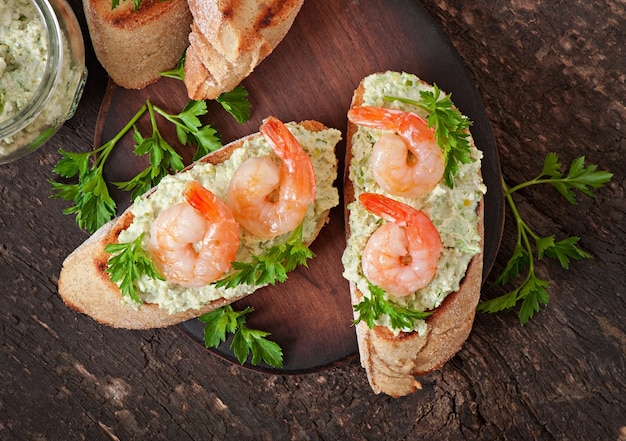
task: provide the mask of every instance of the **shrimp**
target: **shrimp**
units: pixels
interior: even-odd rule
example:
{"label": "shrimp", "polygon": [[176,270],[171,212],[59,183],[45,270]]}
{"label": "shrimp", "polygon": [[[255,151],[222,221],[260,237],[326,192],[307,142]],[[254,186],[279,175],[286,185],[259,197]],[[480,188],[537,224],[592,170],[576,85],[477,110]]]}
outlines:
{"label": "shrimp", "polygon": [[183,193],[186,200],[160,212],[151,225],[149,247],[156,269],[169,281],[188,287],[198,287],[207,285],[218,279],[231,268],[231,262],[234,261],[240,244],[240,228],[227,205],[195,180],[185,186]]}
{"label": "shrimp", "polygon": [[391,130],[395,133],[385,133],[376,141],[372,149],[370,164],[374,179],[386,193],[396,196],[416,197],[430,192],[442,178],[445,167],[442,149],[437,145],[434,134],[424,119],[412,112],[368,106],[352,108],[348,113],[348,119],[355,124],[371,128],[386,130]]}
{"label": "shrimp", "polygon": [[363,251],[361,263],[364,276],[372,283],[394,296],[399,297],[406,296],[428,285],[435,275],[437,262],[443,247],[439,233],[429,217],[422,211],[379,194],[364,193],[358,198],[366,209],[388,221],[380,226],[369,238]]}
{"label": "shrimp", "polygon": [[312,162],[295,137],[282,122],[273,117],[268,117],[261,126],[261,133],[281,160],[280,167],[270,156],[249,158],[237,169],[231,180],[227,191],[226,202],[232,210],[235,218],[244,228],[259,238],[269,239],[294,230],[303,220],[309,205],[314,201],[316,180]]}

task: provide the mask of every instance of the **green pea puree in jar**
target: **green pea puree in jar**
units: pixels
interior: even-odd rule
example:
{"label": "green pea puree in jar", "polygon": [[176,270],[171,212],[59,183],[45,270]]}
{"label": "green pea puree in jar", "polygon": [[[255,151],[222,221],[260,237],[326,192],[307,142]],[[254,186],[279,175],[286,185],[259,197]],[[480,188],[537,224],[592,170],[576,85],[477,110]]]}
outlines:
{"label": "green pea puree in jar", "polygon": [[36,8],[30,0],[0,0],[0,123],[16,115],[26,106],[36,93],[45,71],[48,53],[48,43],[43,23]]}

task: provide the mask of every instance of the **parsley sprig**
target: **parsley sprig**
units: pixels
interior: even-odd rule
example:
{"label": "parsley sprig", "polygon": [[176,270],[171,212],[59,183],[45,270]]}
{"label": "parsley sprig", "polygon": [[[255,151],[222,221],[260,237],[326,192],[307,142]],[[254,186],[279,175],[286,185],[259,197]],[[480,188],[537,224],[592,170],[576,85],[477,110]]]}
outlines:
{"label": "parsley sprig", "polygon": [[182,158],[174,149],[163,137],[158,128],[155,117],[155,108],[148,99],[146,104],[150,117],[152,128],[152,137],[144,138],[138,128],[134,125],[134,140],[136,144],[134,148],[134,153],[139,156],[148,154],[149,158],[150,166],[128,181],[113,183],[120,189],[126,191],[131,191],[131,198],[134,199],[145,192],[160,181],[163,177],[171,172],[181,171],[184,166]]}
{"label": "parsley sprig", "polygon": [[[114,217],[116,213],[116,203],[111,197],[103,173],[104,165],[112,150],[122,138],[134,125],[146,110],[145,104],[140,109],[120,131],[116,136],[98,148],[88,152],[80,153],[70,152],[60,149],[61,158],[52,170],[60,176],[68,179],[78,176],[78,183],[68,183],[49,181],[52,186],[51,198],[62,199],[74,202],[71,206],[63,210],[63,214],[75,214],[77,224],[81,229],[85,229],[92,233]],[[96,157],[91,166],[90,165],[91,157]]]}
{"label": "parsley sprig", "polygon": [[253,255],[250,262],[240,262],[236,261],[232,263],[233,272],[216,283],[217,287],[233,288],[241,284],[254,285],[261,285],[274,284],[278,281],[282,283],[287,279],[287,274],[300,265],[307,266],[307,259],[313,258],[314,254],[303,241],[302,234],[302,223],[289,236],[286,242],[274,245],[260,255]]}
{"label": "parsley sprig", "polygon": [[[155,111],[176,125],[179,142],[184,143],[191,140],[195,143],[200,154],[219,148],[222,144],[215,134],[215,130],[209,126],[202,126],[198,117],[207,113],[205,102],[190,101],[179,114],[170,114],[155,106],[148,100],[123,128],[109,141],[93,151],[82,153],[73,153],[60,149],[62,157],[53,170],[59,175],[65,178],[71,178],[78,175],[78,184],[52,182],[52,197],[73,201],[74,205],[64,210],[64,214],[76,214],[76,224],[92,233],[114,217],[116,213],[116,203],[110,196],[103,172],[105,163],[113,149],[126,133],[133,127],[135,144],[135,155],[149,155],[150,165],[129,181],[113,183],[120,189],[130,191],[133,199],[155,185],[167,174],[179,171],[184,167],[182,158],[176,151],[162,136],[158,128],[155,116]],[[135,124],[146,111],[149,111],[152,128],[152,136],[144,139]],[[89,160],[95,156],[94,164],[89,167]]]}
{"label": "parsley sprig", "polygon": [[471,163],[470,152],[470,138],[468,130],[472,123],[469,119],[458,111],[451,101],[451,95],[444,95],[435,83],[432,91],[420,91],[420,100],[389,96],[383,97],[387,101],[398,101],[415,106],[424,110],[429,114],[426,119],[429,126],[435,129],[435,140],[443,152],[445,165],[444,176],[444,181],[448,187],[454,188],[454,178],[459,168],[459,164]]}
{"label": "parsley sprig", "polygon": [[226,340],[226,333],[234,333],[230,348],[240,363],[244,364],[252,352],[251,363],[257,366],[262,360],[269,365],[278,368],[282,367],[283,359],[283,352],[279,345],[267,339],[270,333],[264,331],[252,329],[245,326],[245,315],[253,311],[253,307],[248,307],[241,311],[235,311],[232,306],[228,305],[201,316],[198,319],[204,323],[204,341],[207,348],[217,347]]}
{"label": "parsley sprig", "polygon": [[246,122],[251,117],[251,104],[248,98],[248,92],[243,86],[239,85],[229,92],[223,93],[215,100],[220,103],[224,109],[228,112],[240,123]]}
{"label": "parsley sprig", "polygon": [[[551,153],[546,156],[541,173],[533,179],[510,188],[503,180],[504,194],[513,215],[517,230],[517,241],[513,252],[504,269],[494,282],[495,285],[504,285],[518,278],[522,279],[519,285],[504,295],[479,303],[478,311],[492,313],[512,309],[521,301],[521,306],[518,314],[520,322],[523,326],[543,306],[547,305],[549,298],[548,292],[549,282],[538,277],[535,271],[535,257],[539,260],[546,257],[558,260],[562,268],[568,269],[571,260],[592,258],[592,255],[577,246],[580,238],[575,236],[556,241],[554,235],[543,237],[534,232],[522,218],[512,196],[514,192],[530,186],[547,183],[553,185],[566,200],[572,204],[576,204],[575,189],[589,196],[594,197],[593,189],[601,188],[614,175],[605,171],[598,171],[596,165],[584,166],[584,156],[573,161],[566,176],[561,175],[561,165],[556,154]],[[525,269],[527,274],[521,275]]]}
{"label": "parsley sprig", "polygon": [[133,241],[128,243],[107,244],[104,250],[112,255],[109,260],[106,271],[109,275],[111,280],[119,285],[121,293],[124,297],[128,297],[135,303],[140,304],[141,300],[135,290],[135,281],[145,274],[151,278],[161,280],[165,280],[157,271],[152,261],[142,246],[143,233]]}
{"label": "parsley sprig", "polygon": [[415,320],[424,320],[432,313],[428,312],[412,310],[393,303],[389,301],[385,298],[385,291],[379,287],[368,282],[370,297],[364,296],[359,304],[353,305],[353,309],[360,314],[354,322],[355,325],[361,321],[365,321],[371,330],[376,326],[376,322],[381,316],[385,315],[389,316],[391,327],[394,329],[400,329],[413,328]]}

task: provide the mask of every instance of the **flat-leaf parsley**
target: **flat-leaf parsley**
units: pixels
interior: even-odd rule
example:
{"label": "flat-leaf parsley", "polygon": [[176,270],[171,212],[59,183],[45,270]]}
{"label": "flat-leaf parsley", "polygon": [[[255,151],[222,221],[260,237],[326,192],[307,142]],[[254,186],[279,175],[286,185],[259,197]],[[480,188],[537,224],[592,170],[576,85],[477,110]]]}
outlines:
{"label": "flat-leaf parsley", "polygon": [[217,287],[225,287],[230,288],[235,287],[241,284],[254,285],[260,285],[275,284],[275,282],[284,282],[287,278],[287,274],[299,265],[307,266],[307,259],[314,258],[314,253],[303,243],[302,236],[302,224],[300,224],[292,233],[286,242],[272,246],[264,253],[260,255],[253,255],[250,262],[233,262],[232,265],[234,271],[226,277],[215,283]]}
{"label": "flat-leaf parsley", "polygon": [[241,311],[235,311],[232,306],[228,305],[198,317],[205,324],[204,331],[204,341],[207,348],[217,347],[226,340],[228,333],[234,334],[230,347],[240,364],[244,364],[252,352],[251,363],[257,366],[262,360],[269,365],[278,368],[282,367],[283,359],[283,352],[279,345],[267,339],[270,333],[245,327],[245,315],[253,311],[250,306]]}
{"label": "flat-leaf parsley", "polygon": [[358,304],[353,306],[354,310],[360,314],[354,322],[356,324],[362,321],[366,322],[369,328],[372,329],[376,326],[376,322],[382,315],[388,315],[392,329],[402,329],[413,328],[415,320],[425,320],[432,313],[413,310],[400,306],[389,301],[385,297],[385,291],[369,282],[368,281],[370,296],[364,296]]}
{"label": "flat-leaf parsley", "polygon": [[513,193],[528,186],[546,183],[553,185],[571,204],[576,204],[575,189],[589,196],[594,196],[593,189],[599,188],[609,181],[614,174],[604,171],[598,171],[596,165],[584,166],[584,156],[573,161],[567,175],[563,176],[560,171],[561,165],[556,154],[551,153],[546,156],[541,173],[535,178],[511,188],[503,181],[504,195],[513,215],[517,230],[517,241],[513,252],[504,269],[494,282],[495,285],[504,285],[518,278],[522,278],[519,285],[504,295],[479,303],[478,311],[492,313],[512,309],[521,301],[522,303],[518,315],[522,326],[549,301],[548,289],[549,282],[538,277],[535,271],[535,250],[537,260],[546,257],[558,260],[564,269],[568,269],[571,261],[593,257],[589,253],[578,247],[579,237],[571,237],[558,241],[552,236],[543,237],[536,234],[522,218],[512,197]]}
{"label": "flat-leaf parsley", "polygon": [[143,233],[133,241],[128,243],[117,243],[105,245],[105,252],[112,254],[108,261],[106,272],[108,273],[112,281],[119,284],[120,290],[123,296],[127,297],[135,303],[140,304],[141,300],[136,293],[134,283],[144,274],[154,279],[165,280],[156,270],[152,261],[145,251],[142,247],[142,243]]}

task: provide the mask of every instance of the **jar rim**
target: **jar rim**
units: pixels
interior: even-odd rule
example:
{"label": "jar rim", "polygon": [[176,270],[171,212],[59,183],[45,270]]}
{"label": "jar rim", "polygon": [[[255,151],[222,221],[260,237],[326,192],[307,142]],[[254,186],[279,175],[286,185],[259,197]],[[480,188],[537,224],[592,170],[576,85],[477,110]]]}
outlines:
{"label": "jar rim", "polygon": [[63,63],[62,40],[63,36],[61,26],[54,10],[48,0],[30,0],[37,11],[44,28],[48,44],[48,55],[43,76],[33,96],[29,101],[19,112],[0,123],[0,133],[4,136],[10,136],[18,132],[28,125],[39,115],[46,105],[53,93],[58,80],[58,74],[60,71]]}

